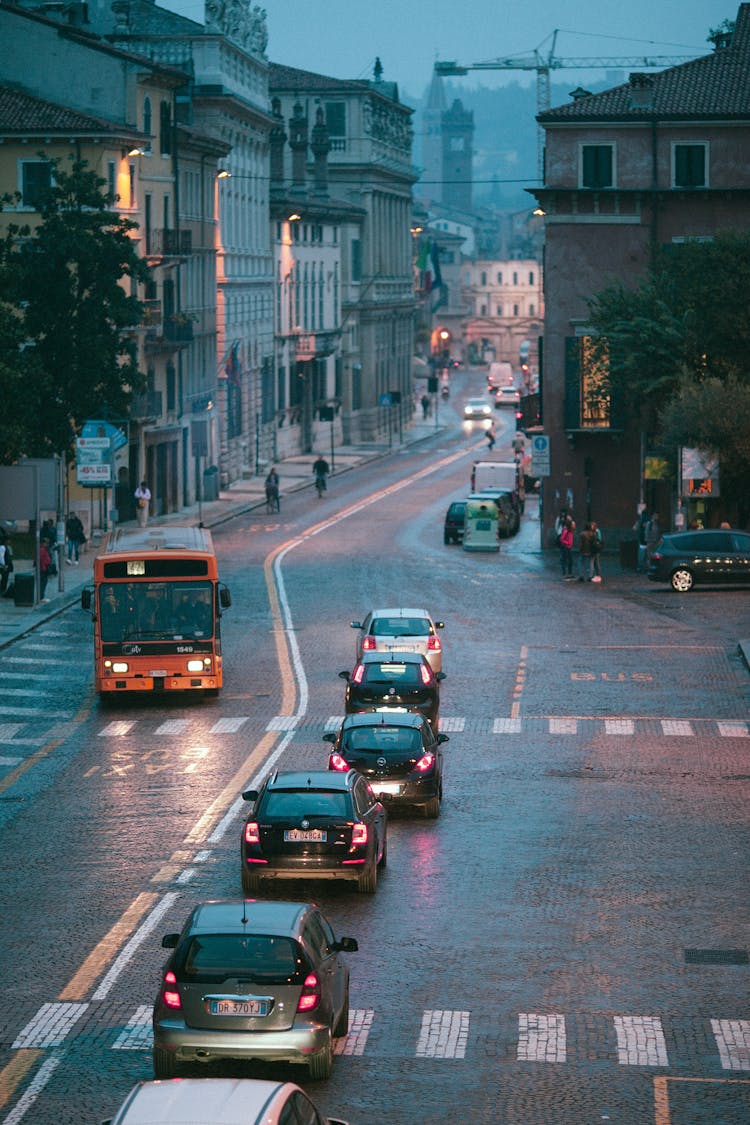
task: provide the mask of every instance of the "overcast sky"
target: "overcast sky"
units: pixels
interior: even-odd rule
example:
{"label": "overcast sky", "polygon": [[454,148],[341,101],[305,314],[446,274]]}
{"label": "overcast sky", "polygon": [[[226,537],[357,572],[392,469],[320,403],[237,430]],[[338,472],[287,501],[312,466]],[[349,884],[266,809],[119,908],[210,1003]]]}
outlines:
{"label": "overcast sky", "polygon": [[[339,78],[371,78],[375,55],[381,58],[385,80],[396,81],[403,92],[419,97],[430,80],[434,59],[455,60],[465,64],[531,54],[537,48],[547,55],[554,30],[559,29],[555,54],[557,58],[591,57],[624,58],[654,54],[674,56],[708,53],[712,48],[706,41],[708,30],[737,15],[739,0],[593,0],[423,0],[259,0],[258,6],[266,9],[269,34],[268,56],[272,61]],[[472,72],[462,81],[472,84],[496,85],[515,79],[532,81],[534,76],[523,71]],[[204,23],[204,0],[160,0],[161,5]],[[577,80],[604,76],[604,71],[568,71]]]}

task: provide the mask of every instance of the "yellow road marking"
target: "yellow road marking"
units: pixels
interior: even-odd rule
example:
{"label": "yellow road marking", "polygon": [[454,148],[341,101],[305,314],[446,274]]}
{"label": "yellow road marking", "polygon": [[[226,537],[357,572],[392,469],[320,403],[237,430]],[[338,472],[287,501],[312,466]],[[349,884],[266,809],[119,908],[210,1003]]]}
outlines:
{"label": "yellow road marking", "polygon": [[511,718],[518,718],[520,714],[521,696],[525,685],[526,675],[526,665],[528,654],[528,647],[524,644],[521,649],[518,668],[515,682],[513,690],[513,698],[511,706]]}
{"label": "yellow road marking", "polygon": [[0,1108],[6,1105],[31,1067],[45,1054],[41,1049],[23,1049],[18,1051],[0,1073]]}
{"label": "yellow road marking", "polygon": [[143,916],[156,902],[158,895],[152,892],[144,892],[139,895],[91,952],[70,981],[58,996],[58,1000],[80,1001],[88,994],[97,979],[135,929],[137,924]]}
{"label": "yellow road marking", "polygon": [[211,804],[185,838],[185,845],[195,845],[205,843],[214,822],[224,815],[229,804],[236,798],[238,793],[261,761],[267,756],[278,737],[279,732],[267,732],[222,791]]}
{"label": "yellow road marking", "polygon": [[[0,793],[7,791],[15,782],[35,765],[46,757],[71,736],[67,735],[63,738],[54,739],[43,746],[33,754],[26,758],[5,776],[0,783]],[[91,700],[81,706],[71,721],[73,725],[81,725],[88,719],[91,709]]]}
{"label": "yellow road marking", "polygon": [[710,1078],[685,1077],[657,1076],[653,1078],[654,1090],[654,1125],[671,1125],[671,1118],[668,1093],[668,1083],[687,1083],[733,1085],[750,1085],[750,1080],[746,1079]]}

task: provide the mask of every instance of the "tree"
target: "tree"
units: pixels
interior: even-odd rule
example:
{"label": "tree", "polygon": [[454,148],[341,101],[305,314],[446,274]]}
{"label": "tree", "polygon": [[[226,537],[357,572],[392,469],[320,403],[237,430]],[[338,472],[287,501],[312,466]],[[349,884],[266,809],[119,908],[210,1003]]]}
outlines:
{"label": "tree", "polygon": [[63,451],[72,456],[73,442],[86,418],[107,416],[124,417],[132,396],[145,382],[137,367],[135,339],[124,330],[140,321],[142,305],[129,291],[151,276],[147,263],[138,257],[131,233],[138,225],[112,211],[115,200],[104,192],[105,182],[82,160],[71,158],[71,170],[66,172],[53,160],[53,183],[41,206],[41,223],[34,229],[11,224],[0,247],[0,375],[12,393],[4,396],[4,409],[0,424],[0,453],[8,460],[22,454],[45,457]]}

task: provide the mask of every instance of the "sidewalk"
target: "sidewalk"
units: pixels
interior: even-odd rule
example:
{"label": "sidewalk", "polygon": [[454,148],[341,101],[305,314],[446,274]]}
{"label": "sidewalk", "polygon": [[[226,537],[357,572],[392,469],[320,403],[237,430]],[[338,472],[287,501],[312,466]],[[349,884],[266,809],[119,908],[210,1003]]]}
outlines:
{"label": "sidewalk", "polygon": [[[33,606],[16,606],[12,598],[0,598],[0,650],[18,638],[35,629],[79,600],[82,587],[91,582],[98,539],[81,554],[78,567],[66,565],[64,551],[60,551],[57,561],[62,575],[49,579],[46,591],[47,603],[39,603]],[[245,512],[265,507],[264,476],[257,476],[249,479],[236,481],[215,500],[201,502],[164,516],[151,518],[148,526],[158,526],[165,523],[192,524],[202,523],[209,530]],[[376,460],[435,436],[443,427],[435,427],[434,419],[420,420],[416,420],[404,433],[401,443],[395,434],[391,446],[387,441],[338,447],[334,449],[332,479],[366,462]],[[277,463],[282,507],[285,495],[307,488],[312,491],[314,484],[312,465],[319,455],[315,453],[290,457]],[[14,559],[14,576],[33,570],[32,560]],[[58,589],[61,577],[64,589]],[[332,458],[324,453],[330,464]]]}

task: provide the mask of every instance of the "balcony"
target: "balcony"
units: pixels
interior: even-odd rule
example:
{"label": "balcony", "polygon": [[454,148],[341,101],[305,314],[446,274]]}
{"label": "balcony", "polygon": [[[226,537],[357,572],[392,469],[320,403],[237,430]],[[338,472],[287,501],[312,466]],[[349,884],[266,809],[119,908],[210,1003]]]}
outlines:
{"label": "balcony", "polygon": [[188,344],[192,342],[194,338],[194,323],[192,319],[184,314],[173,314],[172,316],[165,319],[163,327],[164,333],[164,338],[171,343],[184,344]]}
{"label": "balcony", "polygon": [[298,362],[302,362],[326,358],[336,352],[340,336],[340,330],[322,331],[311,333],[294,333],[295,358]]}
{"label": "balcony", "polygon": [[167,257],[184,257],[192,254],[192,230],[156,229],[152,229],[147,233],[146,244],[146,253],[148,257],[162,258]]}
{"label": "balcony", "polygon": [[138,422],[155,421],[162,415],[162,391],[150,391],[134,396],[131,402],[130,413],[131,419]]}

